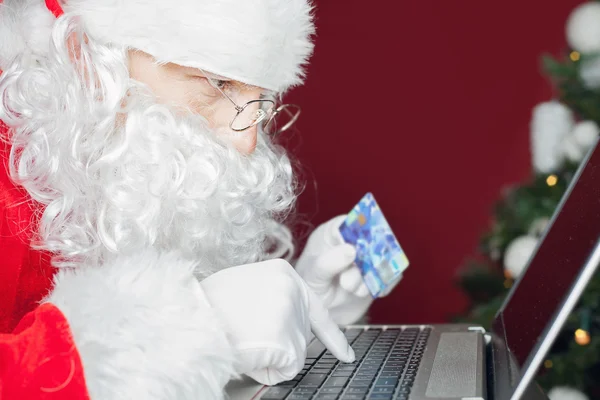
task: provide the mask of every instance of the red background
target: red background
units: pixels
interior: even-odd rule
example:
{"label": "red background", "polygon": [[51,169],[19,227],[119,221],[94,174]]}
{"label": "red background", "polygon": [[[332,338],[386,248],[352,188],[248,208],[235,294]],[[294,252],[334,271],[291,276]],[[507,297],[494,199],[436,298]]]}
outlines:
{"label": "red background", "polygon": [[356,0],[334,1],[321,0],[316,3],[318,37],[306,85],[293,91],[286,100],[300,104],[304,110],[298,125],[300,132],[288,139],[291,150],[304,166],[305,174],[315,185],[310,184],[300,198],[299,211],[315,225],[348,211],[368,191],[373,192],[412,263],[403,279],[391,296],[376,301],[370,312],[372,322],[425,323],[444,322],[467,305],[467,300],[453,282],[457,271],[467,256],[474,251],[480,236],[489,225],[491,207],[504,185],[526,179],[530,174],[529,125],[532,108],[537,102],[552,99],[551,86],[540,70],[540,55],[545,52],[556,54],[565,49],[564,25],[569,13],[581,0],[480,2],[472,0],[450,1],[390,1],[368,2]]}

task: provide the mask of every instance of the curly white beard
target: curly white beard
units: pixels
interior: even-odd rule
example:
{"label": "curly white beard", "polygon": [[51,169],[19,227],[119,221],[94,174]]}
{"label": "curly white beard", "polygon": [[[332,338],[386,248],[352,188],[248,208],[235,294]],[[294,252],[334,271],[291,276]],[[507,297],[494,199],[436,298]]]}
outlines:
{"label": "curly white beard", "polygon": [[281,222],[291,210],[296,198],[292,168],[284,150],[272,144],[261,132],[256,150],[251,156],[245,156],[218,140],[203,118],[198,116],[176,116],[169,107],[157,103],[147,90],[129,79],[126,61],[126,49],[106,47],[91,40],[82,42],[79,72],[70,60],[65,39],[72,33],[81,35],[73,20],[66,20],[55,27],[50,58],[36,61],[35,66],[16,63],[0,77],[0,118],[12,128],[9,140],[12,145],[10,165],[12,178],[26,189],[33,199],[45,206],[36,230],[39,248],[52,252],[54,265],[61,267],[75,267],[100,264],[118,255],[131,254],[150,246],[163,250],[178,250],[185,256],[200,261],[198,274],[204,276],[219,269],[272,257],[291,257],[294,250],[290,232]]}

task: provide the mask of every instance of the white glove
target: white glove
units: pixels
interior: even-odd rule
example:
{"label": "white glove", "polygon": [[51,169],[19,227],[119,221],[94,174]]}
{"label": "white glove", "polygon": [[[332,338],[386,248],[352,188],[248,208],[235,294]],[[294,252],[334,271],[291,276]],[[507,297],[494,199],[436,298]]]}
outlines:
{"label": "white glove", "polygon": [[209,302],[223,321],[236,356],[236,368],[238,372],[249,376],[262,384],[273,385],[293,378],[301,371],[305,363],[307,347],[312,336],[310,331],[339,359],[344,362],[353,362],[355,358],[354,352],[344,336],[316,295],[311,291],[287,261],[280,259],[275,259],[258,263],[228,268],[218,272],[203,280],[201,285]]}
{"label": "white glove", "polygon": [[[345,243],[338,229],[346,218],[346,215],[341,215],[321,225],[311,234],[303,251],[296,264],[296,269],[300,275],[320,298],[329,310],[332,317],[339,326],[348,325],[356,322],[365,314],[372,303],[373,299],[363,280],[360,270],[354,263],[356,256],[356,251],[353,245]],[[400,280],[400,276],[379,297],[384,297],[390,293]]]}

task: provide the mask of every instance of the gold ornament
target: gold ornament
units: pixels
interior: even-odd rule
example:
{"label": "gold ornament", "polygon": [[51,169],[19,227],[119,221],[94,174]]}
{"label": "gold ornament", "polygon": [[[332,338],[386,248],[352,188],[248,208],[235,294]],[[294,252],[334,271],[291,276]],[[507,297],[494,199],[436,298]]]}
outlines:
{"label": "gold ornament", "polygon": [[569,56],[571,60],[571,61],[575,62],[579,61],[581,56],[579,52],[575,51],[572,51]]}
{"label": "gold ornament", "polygon": [[588,345],[590,343],[591,339],[589,332],[583,329],[577,329],[575,332],[575,339],[576,343],[582,346]]}

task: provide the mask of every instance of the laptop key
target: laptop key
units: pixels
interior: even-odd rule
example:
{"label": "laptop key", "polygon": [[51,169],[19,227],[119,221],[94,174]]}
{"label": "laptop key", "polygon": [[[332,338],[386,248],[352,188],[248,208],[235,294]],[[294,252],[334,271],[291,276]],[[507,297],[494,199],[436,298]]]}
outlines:
{"label": "laptop key", "polygon": [[338,394],[342,392],[344,388],[340,387],[324,387],[320,389],[320,393]]}
{"label": "laptop key", "polygon": [[298,380],[293,380],[289,381],[284,381],[279,383],[274,386],[276,387],[288,387],[292,388],[296,386],[299,382]]}
{"label": "laptop key", "polygon": [[394,394],[390,394],[376,393],[377,394],[372,394],[367,398],[370,400],[391,400],[393,395]]}
{"label": "laptop key", "polygon": [[285,387],[271,387],[262,395],[261,399],[264,400],[280,400],[285,399],[287,395],[291,392],[291,388]]}
{"label": "laptop key", "polygon": [[357,387],[351,386],[346,390],[346,394],[347,393],[366,394],[369,390],[369,388],[367,387]]}
{"label": "laptop key", "polygon": [[375,386],[373,389],[372,393],[376,393],[393,394],[394,390],[394,387],[390,386]]}
{"label": "laptop key", "polygon": [[373,371],[359,370],[355,376],[355,379],[372,379],[376,374],[377,376],[377,371]]}
{"label": "laptop key", "polygon": [[313,399],[318,400],[336,400],[339,396],[339,394],[330,394],[320,393],[313,397]]}
{"label": "laptop key", "polygon": [[385,367],[403,367],[405,364],[402,362],[386,362],[385,365]]}
{"label": "laptop key", "polygon": [[317,363],[314,365],[334,365],[336,364],[338,360],[336,359],[319,359]]}
{"label": "laptop key", "polygon": [[349,377],[330,377],[325,383],[324,387],[343,387],[348,383]]}
{"label": "laptop key", "polygon": [[336,371],[331,375],[334,377],[350,377],[352,374],[352,372],[350,371]]}
{"label": "laptop key", "polygon": [[285,398],[287,400],[309,400],[312,398],[313,394],[304,393],[300,393],[296,394],[297,393],[292,393],[290,396]]}
{"label": "laptop key", "polygon": [[298,387],[293,390],[293,393],[306,393],[311,394],[315,393],[318,389],[315,387]]}
{"label": "laptop key", "polygon": [[352,393],[348,393],[350,394],[345,394],[339,399],[342,400],[363,400],[367,397],[366,396],[362,394]]}
{"label": "laptop key", "polygon": [[387,375],[393,375],[399,377],[401,376],[403,371],[404,371],[404,368],[400,367],[383,367],[381,373]]}
{"label": "laptop key", "polygon": [[372,381],[360,381],[352,380],[349,385],[348,387],[351,388],[356,388],[363,389],[367,388],[367,389],[372,385]]}
{"label": "laptop key", "polygon": [[325,380],[329,376],[326,374],[317,374],[309,373],[301,380],[299,385],[302,387],[313,386],[319,387]]}
{"label": "laptop key", "polygon": [[309,373],[325,373],[329,374],[335,367],[335,365],[320,365],[312,368]]}
{"label": "laptop key", "polygon": [[381,378],[376,381],[376,386],[390,386],[395,387],[398,383],[398,379],[396,378]]}

